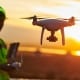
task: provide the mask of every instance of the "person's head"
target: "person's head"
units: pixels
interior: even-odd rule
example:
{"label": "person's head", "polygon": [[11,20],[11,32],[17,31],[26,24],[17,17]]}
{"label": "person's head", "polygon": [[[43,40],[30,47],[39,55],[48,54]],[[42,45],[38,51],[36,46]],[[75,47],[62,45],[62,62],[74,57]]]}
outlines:
{"label": "person's head", "polygon": [[6,17],[4,9],[0,6],[0,31],[1,31],[4,25],[4,20],[5,22]]}

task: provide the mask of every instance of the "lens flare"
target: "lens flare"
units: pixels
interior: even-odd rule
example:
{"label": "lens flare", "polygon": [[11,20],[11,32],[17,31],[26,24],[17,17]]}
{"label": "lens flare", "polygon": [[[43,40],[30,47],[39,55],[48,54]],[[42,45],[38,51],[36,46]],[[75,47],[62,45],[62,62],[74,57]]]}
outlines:
{"label": "lens flare", "polygon": [[72,55],[76,56],[80,56],[80,50],[78,51],[72,51]]}

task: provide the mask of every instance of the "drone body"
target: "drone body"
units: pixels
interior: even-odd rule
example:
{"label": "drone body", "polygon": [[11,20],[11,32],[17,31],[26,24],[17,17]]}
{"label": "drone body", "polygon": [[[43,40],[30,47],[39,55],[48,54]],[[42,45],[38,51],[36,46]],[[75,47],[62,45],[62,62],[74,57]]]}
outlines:
{"label": "drone body", "polygon": [[[49,40],[51,42],[56,42],[57,41],[57,37],[55,36],[54,36],[56,31],[61,30],[62,40],[62,45],[65,45],[65,38],[64,31],[64,27],[68,27],[74,25],[75,24],[74,20],[75,22],[75,18],[73,17],[72,17],[69,19],[65,19],[61,20],[57,19],[47,19],[41,18],[37,18],[37,16],[32,16],[34,17],[25,18],[21,18],[24,19],[33,19],[33,20],[32,24],[35,25],[42,27],[41,38],[41,42],[40,42],[42,46],[43,36],[45,28],[46,29],[51,32],[51,34],[48,38],[47,36],[47,40]],[[36,19],[45,19],[43,20],[39,20],[39,21]],[[67,21],[66,22],[66,20],[67,20]]]}
{"label": "drone body", "polygon": [[48,30],[49,31],[56,31],[57,30],[65,27],[74,25],[74,21],[72,22],[71,22],[73,17],[68,21],[61,20],[55,19],[47,19],[38,21],[34,21],[34,19],[32,23],[34,25],[36,25],[40,26]]}

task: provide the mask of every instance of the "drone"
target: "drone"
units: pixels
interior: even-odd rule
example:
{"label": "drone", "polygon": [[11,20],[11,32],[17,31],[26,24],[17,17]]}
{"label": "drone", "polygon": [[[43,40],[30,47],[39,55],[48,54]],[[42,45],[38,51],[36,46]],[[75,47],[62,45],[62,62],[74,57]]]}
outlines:
{"label": "drone", "polygon": [[[28,20],[32,19],[32,21],[33,19],[32,24],[35,25],[42,27],[41,37],[40,42],[41,46],[42,45],[43,39],[44,30],[47,29],[49,32],[50,30],[51,35],[45,39],[49,40],[49,42],[55,42],[59,39],[55,36],[55,32],[59,30],[61,30],[62,40],[62,45],[65,45],[65,38],[64,31],[64,27],[69,27],[75,25],[75,17],[73,17],[73,16],[68,19],[62,19],[64,18],[60,19],[56,18],[57,19],[50,19],[46,18],[48,19],[44,18],[37,18],[37,16],[35,15],[31,17],[20,18],[23,19],[30,19]],[[39,19],[44,19],[42,20],[37,20]]]}

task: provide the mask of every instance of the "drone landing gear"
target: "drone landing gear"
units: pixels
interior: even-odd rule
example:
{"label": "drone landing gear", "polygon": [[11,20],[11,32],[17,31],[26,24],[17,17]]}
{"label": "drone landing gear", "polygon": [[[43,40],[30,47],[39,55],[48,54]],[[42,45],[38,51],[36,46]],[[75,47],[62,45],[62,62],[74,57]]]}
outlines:
{"label": "drone landing gear", "polygon": [[49,36],[48,38],[47,36],[47,40],[49,40],[51,42],[56,42],[58,40],[57,37],[53,36]]}

